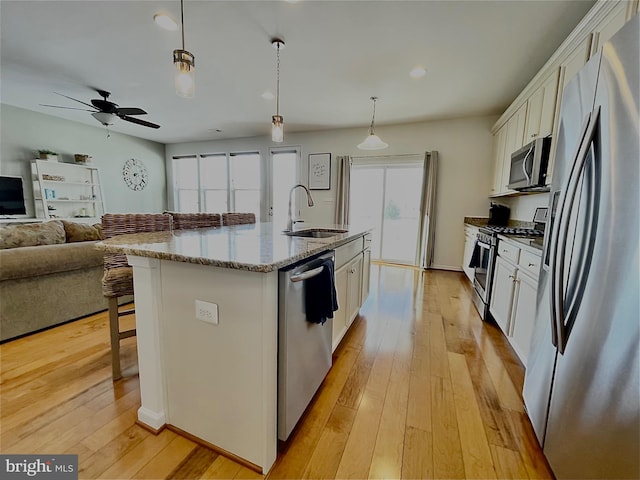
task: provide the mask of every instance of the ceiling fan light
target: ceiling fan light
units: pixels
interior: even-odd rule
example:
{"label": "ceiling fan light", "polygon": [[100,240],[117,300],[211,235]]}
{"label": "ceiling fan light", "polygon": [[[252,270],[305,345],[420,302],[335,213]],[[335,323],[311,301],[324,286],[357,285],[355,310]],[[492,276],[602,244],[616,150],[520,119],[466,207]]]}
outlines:
{"label": "ceiling fan light", "polygon": [[168,14],[164,13],[154,14],[153,18],[154,22],[159,26],[164,29],[171,31],[177,30],[177,24]]}
{"label": "ceiling fan light", "polygon": [[177,95],[187,98],[193,98],[195,93],[195,58],[189,51],[177,49],[179,50],[174,50],[173,55],[174,66],[176,67],[175,78],[175,86]]}
{"label": "ceiling fan light", "polygon": [[116,115],[111,113],[101,112],[96,112],[91,114],[92,116],[102,124],[106,126],[112,125],[117,121],[119,117]]}
{"label": "ceiling fan light", "polygon": [[272,118],[272,141],[278,143],[283,142],[284,136],[283,127],[284,123],[282,115],[273,115]]}
{"label": "ceiling fan light", "polygon": [[375,134],[371,133],[366,137],[364,141],[357,146],[360,150],[378,150],[387,148],[388,144],[384,142]]}

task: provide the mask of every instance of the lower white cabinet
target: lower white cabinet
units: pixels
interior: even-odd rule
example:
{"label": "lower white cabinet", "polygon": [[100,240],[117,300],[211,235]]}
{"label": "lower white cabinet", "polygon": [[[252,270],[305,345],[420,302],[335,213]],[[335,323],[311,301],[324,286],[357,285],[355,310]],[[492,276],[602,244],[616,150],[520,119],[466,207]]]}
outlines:
{"label": "lower white cabinet", "polygon": [[[363,285],[366,276],[367,290],[368,295],[369,269],[364,270],[363,265],[366,251],[362,250],[363,240],[362,237],[344,245],[336,249],[336,260],[335,283],[339,309],[334,313],[332,337],[332,347],[334,351],[357,315],[364,299],[363,294]],[[341,260],[348,253],[356,255],[346,261]],[[368,254],[370,263],[370,249]]]}
{"label": "lower white cabinet", "polygon": [[518,270],[515,280],[514,304],[512,315],[512,326],[510,334],[510,338],[512,346],[525,366],[528,356],[535,318],[538,280],[526,274],[522,270]]}
{"label": "lower white cabinet", "polygon": [[366,247],[363,253],[362,275],[361,304],[364,304],[369,295],[370,291],[370,281],[371,259],[371,249]]}
{"label": "lower white cabinet", "polygon": [[535,321],[538,280],[538,270],[540,263],[540,255],[529,251],[521,250],[515,244],[499,240],[496,262],[494,271],[490,309],[491,314],[508,339],[515,352],[526,367],[534,321]]}
{"label": "lower white cabinet", "polygon": [[497,256],[494,271],[491,301],[490,302],[490,311],[493,317],[505,335],[509,336],[511,315],[515,286],[516,267],[503,257]]}

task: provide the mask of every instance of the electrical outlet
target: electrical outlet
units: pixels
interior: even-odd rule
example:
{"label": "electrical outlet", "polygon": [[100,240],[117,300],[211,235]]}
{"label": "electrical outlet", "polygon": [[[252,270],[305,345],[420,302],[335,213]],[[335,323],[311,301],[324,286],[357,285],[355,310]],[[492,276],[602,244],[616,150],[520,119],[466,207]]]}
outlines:
{"label": "electrical outlet", "polygon": [[218,309],[218,305],[214,303],[207,302],[199,300],[195,300],[195,305],[196,319],[201,320],[205,322],[217,325],[219,324]]}

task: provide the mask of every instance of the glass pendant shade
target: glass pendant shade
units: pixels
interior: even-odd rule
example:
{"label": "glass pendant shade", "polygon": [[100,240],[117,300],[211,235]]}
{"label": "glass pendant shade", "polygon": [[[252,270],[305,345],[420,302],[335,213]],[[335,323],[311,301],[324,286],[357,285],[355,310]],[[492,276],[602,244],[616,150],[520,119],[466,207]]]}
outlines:
{"label": "glass pendant shade", "polygon": [[193,98],[195,93],[195,60],[193,55],[189,52],[185,50],[174,50],[173,54],[174,60],[174,65],[176,69],[174,78],[175,80],[175,86],[177,95],[186,98]]}
{"label": "glass pendant shade", "polygon": [[283,142],[284,135],[283,128],[283,117],[279,115],[273,115],[272,118],[272,141],[278,143]]}
{"label": "glass pendant shade", "polygon": [[369,98],[373,103],[373,113],[368,135],[363,142],[356,146],[362,150],[378,150],[387,148],[388,144],[384,142],[376,135],[374,131],[375,123],[375,104],[378,98],[373,96]]}
{"label": "glass pendant shade", "polygon": [[357,146],[359,149],[366,150],[378,150],[387,148],[388,144],[382,141],[378,136],[371,132],[365,139],[364,141]]}

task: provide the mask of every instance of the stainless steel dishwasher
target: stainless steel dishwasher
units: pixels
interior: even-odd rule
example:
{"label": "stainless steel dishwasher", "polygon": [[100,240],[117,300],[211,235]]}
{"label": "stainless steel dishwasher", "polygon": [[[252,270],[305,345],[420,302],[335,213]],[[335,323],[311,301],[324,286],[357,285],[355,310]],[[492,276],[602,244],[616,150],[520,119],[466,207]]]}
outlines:
{"label": "stainless steel dishwasher", "polygon": [[321,273],[325,267],[323,263],[330,259],[333,264],[334,252],[330,251],[279,271],[279,322],[278,345],[278,439],[286,440],[302,415],[332,365],[332,333],[333,319],[328,318],[324,324],[307,322],[305,307],[305,281]]}

